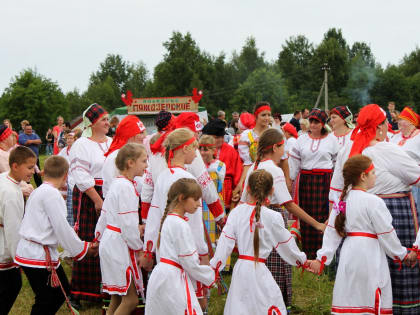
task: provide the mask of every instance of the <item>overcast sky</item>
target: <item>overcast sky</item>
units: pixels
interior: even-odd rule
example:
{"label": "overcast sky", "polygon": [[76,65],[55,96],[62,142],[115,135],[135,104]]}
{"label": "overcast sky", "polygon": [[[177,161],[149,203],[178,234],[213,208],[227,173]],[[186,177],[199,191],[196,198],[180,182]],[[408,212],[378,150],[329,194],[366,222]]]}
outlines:
{"label": "overcast sky", "polygon": [[194,1],[182,0],[156,0],[150,1],[134,0],[0,0],[0,92],[4,91],[12,78],[25,68],[36,68],[39,73],[57,82],[65,92],[77,88],[83,92],[87,87],[89,76],[105,58],[108,53],[121,54],[125,60],[133,62],[143,61],[151,73],[164,54],[162,43],[168,39],[173,31],[190,32],[201,49],[215,55],[223,51],[230,57],[233,50],[240,50],[248,36],[254,36],[260,50],[265,52],[268,60],[275,60],[286,39],[293,35],[303,34],[316,44],[320,42],[325,32],[332,27],[341,28],[345,38],[350,45],[355,41],[364,41],[370,44],[374,55],[381,64],[399,63],[404,55],[414,50],[420,41],[420,1],[360,0],[347,1],[331,0],[275,0],[271,1],[231,0]]}

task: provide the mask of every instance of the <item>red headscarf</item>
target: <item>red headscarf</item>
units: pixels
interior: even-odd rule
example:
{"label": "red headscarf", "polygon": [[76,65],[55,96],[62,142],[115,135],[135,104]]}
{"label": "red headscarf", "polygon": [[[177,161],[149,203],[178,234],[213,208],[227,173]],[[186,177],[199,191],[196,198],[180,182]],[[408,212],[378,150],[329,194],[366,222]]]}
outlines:
{"label": "red headscarf", "polygon": [[[255,116],[247,112],[241,114],[239,119],[238,124],[241,129],[252,129],[254,128],[256,123],[255,120]],[[244,128],[241,127],[243,126]]]}
{"label": "red headscarf", "polygon": [[405,107],[398,117],[399,119],[403,119],[409,122],[419,129],[420,125],[420,116],[409,107]]}
{"label": "red headscarf", "polygon": [[376,130],[379,125],[384,122],[386,118],[386,114],[384,110],[376,104],[370,104],[362,108],[357,119],[357,124],[356,128],[352,131],[351,139],[353,143],[349,156],[350,158],[354,155],[361,154],[364,149],[369,146],[370,142],[375,139],[376,135]]}
{"label": "red headscarf", "polygon": [[286,123],[283,127],[283,129],[286,133],[287,132],[293,136],[294,138],[298,138],[298,134],[295,127],[291,124],[290,123]]}
{"label": "red headscarf", "polygon": [[104,154],[106,157],[114,151],[120,148],[126,144],[128,139],[137,135],[145,131],[145,127],[138,117],[131,115],[127,115],[118,125],[113,140],[110,147],[108,151]]}
{"label": "red headscarf", "polygon": [[175,124],[175,129],[180,128],[188,128],[195,133],[201,131],[203,127],[199,117],[196,113],[192,112],[183,112],[178,116],[176,117]]}

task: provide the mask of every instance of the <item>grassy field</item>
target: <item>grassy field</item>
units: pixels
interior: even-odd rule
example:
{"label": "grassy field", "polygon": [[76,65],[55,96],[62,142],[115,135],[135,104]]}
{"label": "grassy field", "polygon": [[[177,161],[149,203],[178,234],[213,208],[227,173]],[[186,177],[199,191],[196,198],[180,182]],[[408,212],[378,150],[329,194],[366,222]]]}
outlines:
{"label": "grassy field", "polygon": [[[293,268],[293,297],[292,314],[330,314],[330,309],[332,297],[333,282],[325,275],[321,276],[317,276],[307,272],[302,274],[300,270]],[[14,306],[11,311],[10,315],[25,315],[30,313],[31,307],[34,301],[34,296],[32,291],[25,276],[23,274],[23,286],[19,296]],[[226,299],[226,295],[217,296],[217,289],[212,289],[209,307],[209,315],[222,315]],[[83,303],[83,308],[80,312],[81,315],[92,315],[101,314],[100,306],[90,306]],[[70,280],[71,270],[67,263],[62,263]],[[69,314],[68,310],[64,305],[57,314]],[[230,275],[223,278],[228,285],[230,281]],[[46,157],[40,156],[41,168]]]}
{"label": "grassy field", "polygon": [[[300,270],[293,269],[293,297],[292,314],[330,314],[330,310],[332,295],[333,282],[328,279],[325,275],[319,277],[306,272],[302,275]],[[25,276],[23,274],[23,287],[10,313],[12,315],[25,315],[30,314],[31,307],[34,301],[34,295]],[[222,315],[224,306],[226,299],[226,295],[217,296],[217,289],[212,289],[209,307],[209,315]],[[83,304],[83,308],[80,312],[81,315],[94,315],[101,314],[100,306],[90,306],[87,304]],[[57,314],[69,314],[69,311],[64,304]],[[65,269],[69,279],[71,274],[70,267],[63,263]],[[223,279],[228,283],[230,282],[230,275]]]}

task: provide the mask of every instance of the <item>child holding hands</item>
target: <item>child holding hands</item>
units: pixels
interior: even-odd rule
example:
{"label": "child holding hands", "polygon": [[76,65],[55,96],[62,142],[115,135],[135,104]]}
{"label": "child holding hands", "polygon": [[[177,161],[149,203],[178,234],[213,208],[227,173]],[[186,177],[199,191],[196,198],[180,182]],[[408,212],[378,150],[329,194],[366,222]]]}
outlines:
{"label": "child holding hands", "polygon": [[334,203],[323,239],[323,246],[317,253],[317,260],[311,262],[311,269],[315,272],[321,273],[325,264],[329,265],[341,241],[345,237],[341,252],[333,293],[331,314],[392,314],[393,297],[390,274],[386,255],[398,263],[407,260],[407,249],[402,246],[392,225],[392,217],[383,200],[375,195],[365,192],[374,187],[376,178],[374,166],[371,159],[362,155],[356,155],[347,160],[343,168],[344,188],[339,201]]}
{"label": "child holding hands", "polygon": [[68,223],[66,219],[67,210],[65,202],[58,189],[66,183],[69,166],[65,158],[58,156],[51,156],[44,162],[44,183],[31,194],[26,205],[26,209],[19,233],[21,238],[18,244],[15,257],[15,263],[21,266],[27,277],[30,285],[35,294],[35,302],[32,307],[32,314],[55,314],[65,300],[70,309],[71,307],[66,296],[70,293],[70,287],[66,276],[59,260],[58,244],[68,251],[74,260],[81,260],[86,256],[96,256],[98,251],[98,245],[80,240],[75,232]]}
{"label": "child holding hands", "polygon": [[123,146],[116,155],[115,164],[121,174],[111,182],[95,232],[96,238],[100,240],[99,251],[102,280],[102,291],[111,295],[111,301],[107,314],[129,314],[137,307],[139,292],[143,297],[142,275],[137,265],[136,255],[143,248],[143,243],[140,238],[138,209],[139,199],[134,180],[134,176],[142,176],[147,166],[147,156],[145,148],[141,144],[130,143]]}

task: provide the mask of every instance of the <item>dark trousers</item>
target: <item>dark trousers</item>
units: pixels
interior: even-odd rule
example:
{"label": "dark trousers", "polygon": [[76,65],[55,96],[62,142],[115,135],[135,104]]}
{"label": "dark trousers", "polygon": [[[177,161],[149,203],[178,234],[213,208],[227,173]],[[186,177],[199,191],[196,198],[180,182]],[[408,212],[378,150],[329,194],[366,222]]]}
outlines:
{"label": "dark trousers", "polygon": [[[49,282],[50,272],[45,268],[38,268],[22,267],[28,279],[30,285],[35,294],[35,302],[32,307],[31,315],[51,315],[56,313],[64,302],[65,298],[60,287],[55,288],[51,287]],[[56,271],[62,285],[67,295],[69,294],[70,290],[69,283],[61,264]]]}
{"label": "dark trousers", "polygon": [[22,285],[21,273],[19,268],[12,268],[14,269],[4,270],[0,271],[0,315],[7,315],[12,307],[21,289]]}
{"label": "dark trousers", "polygon": [[[33,176],[34,178],[34,180],[38,188],[43,182],[41,176],[35,172]],[[39,169],[41,170],[39,160],[39,158],[37,158],[37,163],[36,163]]]}

